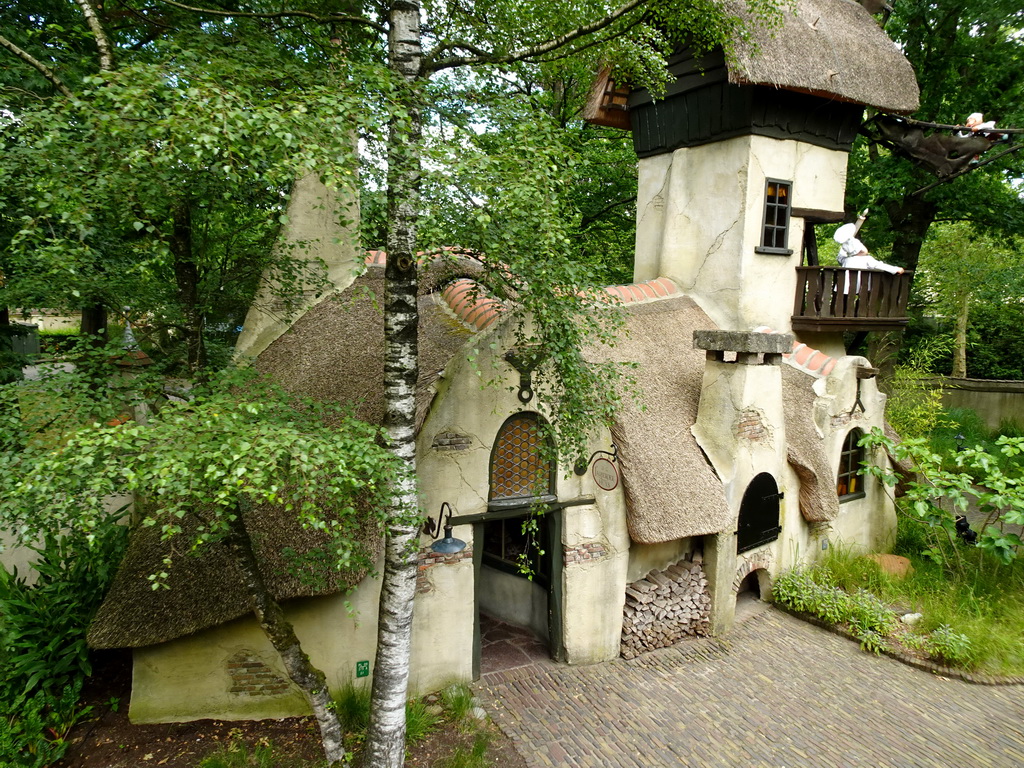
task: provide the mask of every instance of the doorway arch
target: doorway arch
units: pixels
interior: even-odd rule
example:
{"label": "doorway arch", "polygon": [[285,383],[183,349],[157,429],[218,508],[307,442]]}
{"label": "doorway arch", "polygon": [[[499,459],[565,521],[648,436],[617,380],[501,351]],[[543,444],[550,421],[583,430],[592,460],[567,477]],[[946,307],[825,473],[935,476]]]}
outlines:
{"label": "doorway arch", "polygon": [[[497,431],[490,455],[487,513],[474,526],[474,540],[482,543],[475,554],[478,628],[483,614],[487,619],[527,630],[547,646],[550,656],[556,659],[564,658],[562,631],[561,588],[563,561],[561,538],[562,518],[555,493],[556,458],[545,420],[535,412],[519,412],[509,417]],[[478,630],[477,649],[481,638]]]}
{"label": "doorway arch", "polygon": [[754,477],[744,492],[739,512],[737,530],[737,553],[741,553],[777,540],[781,531],[780,518],[780,501],[782,495],[773,476],[769,473],[761,473]]}

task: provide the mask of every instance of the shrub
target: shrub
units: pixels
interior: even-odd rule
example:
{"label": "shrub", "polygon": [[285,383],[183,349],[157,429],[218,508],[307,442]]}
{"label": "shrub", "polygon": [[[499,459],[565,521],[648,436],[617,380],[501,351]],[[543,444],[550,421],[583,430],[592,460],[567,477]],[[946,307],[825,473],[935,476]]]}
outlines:
{"label": "shrub", "polygon": [[96,532],[92,545],[82,536],[47,536],[33,567],[38,576],[34,585],[0,567],[0,725],[0,766],[14,765],[32,768],[50,765],[62,756],[66,747],[63,739],[72,726],[90,712],[77,704],[83,680],[92,671],[85,632],[107,589],[124,548],[126,529],[112,524]]}
{"label": "shrub", "polygon": [[81,687],[81,680],[77,680],[57,695],[41,688],[28,696],[0,697],[0,766],[17,766],[21,768],[45,768],[62,758],[68,746],[64,739],[72,727],[90,714],[91,708],[81,708],[78,703]]}
{"label": "shrub", "polygon": [[896,613],[880,599],[872,593],[860,588],[852,597],[850,608],[850,615],[848,620],[851,624],[868,630],[875,631],[885,636],[890,635],[896,627],[897,619]]}
{"label": "shrub", "polygon": [[72,350],[78,342],[80,337],[78,329],[72,328],[62,328],[64,329],[40,330],[39,334],[40,354],[53,356],[66,354]]}
{"label": "shrub", "polygon": [[924,649],[931,657],[940,662],[953,666],[969,668],[973,666],[974,658],[972,646],[966,635],[953,631],[949,625],[943,624],[934,630],[925,638]]}
{"label": "shrub", "polygon": [[92,673],[85,633],[107,590],[125,546],[128,529],[111,523],[96,531],[91,544],[84,535],[47,536],[42,546],[36,549],[40,559],[32,566],[38,575],[34,585],[24,578],[0,568],[0,664],[4,673],[0,689],[7,697],[33,694],[40,690],[59,691]]}

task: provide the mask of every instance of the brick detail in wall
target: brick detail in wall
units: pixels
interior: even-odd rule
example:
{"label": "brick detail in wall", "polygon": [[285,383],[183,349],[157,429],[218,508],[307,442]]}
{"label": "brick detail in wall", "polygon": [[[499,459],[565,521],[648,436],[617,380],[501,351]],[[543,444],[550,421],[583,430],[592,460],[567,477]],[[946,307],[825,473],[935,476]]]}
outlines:
{"label": "brick detail in wall", "polygon": [[440,432],[434,438],[431,447],[438,450],[447,451],[453,451],[466,450],[472,447],[472,437],[453,432]]}
{"label": "brick detail in wall", "polygon": [[706,576],[700,563],[683,560],[662,571],[653,570],[645,577],[627,586],[620,651],[624,658],[631,659],[647,651],[670,646],[687,637],[704,636],[709,633],[711,600]]}
{"label": "brick detail in wall", "polygon": [[609,555],[605,545],[599,542],[594,542],[583,544],[573,547],[564,547],[564,560],[567,565],[594,561]]}
{"label": "brick detail in wall", "polygon": [[763,415],[761,412],[755,409],[747,409],[741,413],[736,423],[735,429],[737,437],[747,439],[753,441],[760,441],[770,439],[770,434],[764,422]]}
{"label": "brick detail in wall", "polygon": [[742,561],[737,569],[733,584],[733,592],[738,592],[743,580],[750,574],[758,570],[764,570],[769,571],[773,563],[773,551],[770,549],[760,549],[747,554],[741,555]]}
{"label": "brick detail in wall", "polygon": [[426,594],[433,590],[427,574],[429,568],[439,565],[454,564],[467,560],[471,561],[473,556],[472,550],[468,547],[461,552],[449,554],[435,553],[427,547],[421,550],[418,556],[418,562],[416,590],[417,594]]}
{"label": "brick detail in wall", "polygon": [[280,695],[288,692],[291,686],[290,682],[280,676],[253,653],[246,651],[238,651],[225,662],[231,683],[228,692],[240,696],[271,696]]}
{"label": "brick detail in wall", "polygon": [[840,413],[842,414],[835,415],[831,417],[831,425],[836,428],[848,426],[854,418],[850,413]]}

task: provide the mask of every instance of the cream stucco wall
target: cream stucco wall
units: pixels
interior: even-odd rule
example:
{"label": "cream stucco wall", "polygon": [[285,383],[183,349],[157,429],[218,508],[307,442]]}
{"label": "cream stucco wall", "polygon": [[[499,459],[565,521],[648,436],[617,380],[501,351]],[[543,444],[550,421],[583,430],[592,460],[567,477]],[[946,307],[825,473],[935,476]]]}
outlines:
{"label": "cream stucco wall", "polygon": [[[544,413],[543,404],[535,400],[525,406],[517,398],[519,375],[502,357],[514,341],[510,332],[501,325],[475,341],[472,347],[480,353],[471,361],[459,355],[450,364],[437,384],[438,394],[419,436],[418,471],[424,510],[433,515],[446,500],[456,508],[456,516],[479,515],[487,511],[490,451],[497,433],[507,418],[523,410]],[[593,544],[602,555],[582,562],[566,561],[559,590],[563,609],[561,641],[568,663],[586,663],[613,658],[618,655],[629,539],[625,524],[625,509],[621,486],[610,492],[600,490],[589,473],[581,477],[559,468],[556,490],[559,501],[577,501],[593,496],[595,502],[571,506],[555,514],[562,515],[562,548],[572,552]],[[414,674],[424,690],[451,678],[451,669],[463,670],[472,653],[464,644],[473,640],[473,613],[460,613],[457,622],[448,621],[446,634],[463,654],[461,662],[450,658],[444,668],[430,659],[427,646],[436,635],[421,607],[439,599],[471,606],[474,601],[474,572],[467,566],[448,595],[423,594],[417,604],[414,659],[422,659]],[[453,432],[471,438],[465,450],[448,450],[433,446],[435,435]],[[456,526],[454,535],[472,544],[472,525]],[[608,435],[595,438],[591,449],[611,450]],[[427,570],[432,574],[451,565],[435,565]]]}
{"label": "cream stucco wall", "polygon": [[[418,437],[418,477],[422,511],[435,517],[444,501],[452,505],[456,517],[486,513],[491,446],[503,422],[516,412],[544,410],[536,401],[524,406],[516,396],[519,376],[501,357],[512,341],[499,327],[471,345],[480,352],[471,362],[466,355],[456,355],[436,384],[437,395]],[[618,657],[629,543],[622,490],[602,491],[590,476],[560,473],[556,487],[558,500],[580,502],[557,513],[562,518],[560,549],[570,553],[557,588],[563,606],[561,643],[568,663],[588,663]],[[165,722],[213,717],[222,719],[288,716],[308,711],[296,689],[275,697],[231,694],[227,660],[244,650],[284,677],[277,655],[252,619],[241,619],[187,638],[136,651],[131,717],[134,722]],[[471,557],[464,555],[420,568],[413,622],[410,696],[472,678],[478,575]],[[306,650],[334,689],[354,680],[356,662],[374,659],[379,581],[367,578],[348,599],[357,612],[350,616],[343,596],[293,601],[286,609]],[[456,433],[466,438],[460,450],[449,450],[433,444],[438,433]],[[453,535],[467,542],[469,554],[475,545],[472,524],[456,525]],[[595,438],[591,450],[611,450],[608,434]],[[432,541],[424,534],[420,546],[427,548]],[[586,559],[576,561],[574,553],[586,553]]]}
{"label": "cream stucco wall", "polygon": [[[734,589],[748,572],[764,570],[771,581],[783,571],[817,559],[827,547],[840,545],[861,551],[880,551],[892,546],[895,534],[895,514],[893,504],[881,482],[866,481],[864,497],[842,503],[837,518],[826,524],[808,524],[799,510],[799,480],[787,461],[780,367],[707,361],[698,416],[693,432],[724,483],[733,518],[738,518],[744,492],[754,476],[764,471],[773,476],[783,497],[780,501],[780,535],[776,541],[736,555],[734,527],[704,541],[705,565],[713,598],[712,621],[715,632],[727,631],[732,623]],[[828,488],[837,474],[843,443],[849,430],[856,427],[865,432],[883,425],[885,396],[878,391],[875,379],[861,379],[859,397],[864,410],[853,408],[858,399],[857,369],[870,365],[863,357],[840,357],[831,375],[815,382],[814,423],[825,440],[832,476],[818,479]],[[874,461],[885,462],[885,455],[875,455]]]}
{"label": "cream stucco wall", "polygon": [[799,142],[756,136],[744,136],[640,160],[638,186],[635,279],[639,281],[664,276],[672,278],[723,329],[750,329],[763,324],[788,333],[803,231],[802,219],[792,218],[788,238],[789,256],[755,253],[761,238],[764,211],[766,178],[792,181],[792,207],[842,212],[848,154]]}
{"label": "cream stucco wall", "polygon": [[351,285],[364,262],[357,242],[359,215],[358,199],[352,192],[327,188],[316,175],[311,174],[295,180],[287,209],[288,223],[282,229],[278,249],[293,258],[306,260],[317,273],[324,274],[330,287],[318,291],[305,284],[302,296],[292,298],[294,305],[289,309],[280,298],[280,284],[272,274],[265,274],[244,322],[243,329],[236,342],[235,357],[242,361],[254,358],[291,327],[291,323],[305,311],[320,302],[334,291],[341,292]]}
{"label": "cream stucco wall", "polygon": [[[133,680],[129,716],[133,723],[175,722],[209,718],[228,720],[294,716],[309,713],[309,708],[298,689],[291,685],[287,693],[274,696],[231,693],[232,681],[228,666],[229,660],[241,654],[257,659],[276,673],[279,678],[287,680],[280,658],[254,619],[247,617],[161,645],[135,649],[133,657]],[[338,690],[355,679],[357,661],[373,661],[377,623],[378,580],[368,577],[350,597],[338,596],[290,601],[284,609],[313,664],[325,672],[331,690]]]}
{"label": "cream stucco wall", "polygon": [[630,548],[630,556],[626,578],[626,583],[631,583],[646,576],[653,570],[661,571],[687,557],[694,550],[694,538],[685,538],[657,544],[647,544],[633,543]]}

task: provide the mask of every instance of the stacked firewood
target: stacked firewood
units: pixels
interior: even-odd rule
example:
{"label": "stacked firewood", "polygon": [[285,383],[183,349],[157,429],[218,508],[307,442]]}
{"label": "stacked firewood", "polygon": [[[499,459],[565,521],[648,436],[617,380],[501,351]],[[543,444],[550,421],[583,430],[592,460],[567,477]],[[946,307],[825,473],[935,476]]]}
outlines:
{"label": "stacked firewood", "polygon": [[672,645],[685,637],[702,636],[709,634],[710,598],[707,579],[700,564],[683,560],[663,571],[652,570],[647,576],[627,586],[620,655],[630,660],[647,651]]}

